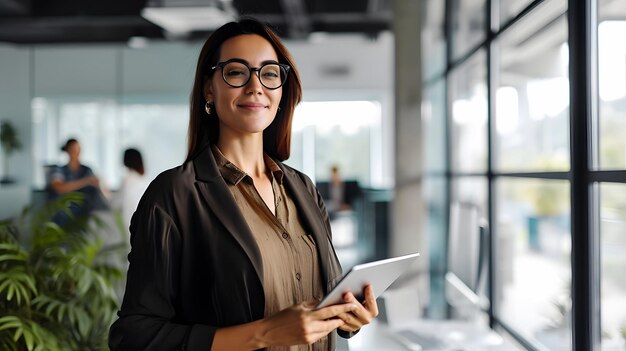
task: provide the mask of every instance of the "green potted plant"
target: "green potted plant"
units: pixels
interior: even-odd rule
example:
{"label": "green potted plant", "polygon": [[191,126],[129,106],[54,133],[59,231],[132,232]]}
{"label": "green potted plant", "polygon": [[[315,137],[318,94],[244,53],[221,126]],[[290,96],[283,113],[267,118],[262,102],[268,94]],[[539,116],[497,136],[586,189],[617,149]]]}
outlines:
{"label": "green potted plant", "polygon": [[0,179],[0,183],[5,184],[12,183],[15,181],[10,177],[9,168],[9,158],[13,152],[20,150],[22,146],[21,142],[18,136],[17,131],[11,123],[10,121],[7,120],[0,122],[0,144],[3,150],[4,168],[3,166],[4,173],[3,177]]}
{"label": "green potted plant", "polygon": [[82,218],[74,218],[62,228],[49,220],[57,211],[65,211],[70,217],[69,203],[84,201],[81,193],[70,193],[44,206],[37,213],[25,208],[21,217],[0,222],[0,350],[30,351],[81,350],[106,350],[108,330],[118,308],[118,293],[125,266],[121,255],[128,250],[125,241],[105,247],[97,234],[102,228],[103,222],[93,215]]}

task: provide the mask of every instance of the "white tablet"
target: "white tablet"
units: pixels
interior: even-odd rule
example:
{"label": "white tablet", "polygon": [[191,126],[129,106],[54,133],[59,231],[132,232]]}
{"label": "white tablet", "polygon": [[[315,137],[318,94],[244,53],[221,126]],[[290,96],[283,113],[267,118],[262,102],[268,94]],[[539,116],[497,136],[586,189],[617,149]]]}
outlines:
{"label": "white tablet", "polygon": [[343,294],[347,292],[352,292],[359,301],[363,300],[363,289],[366,285],[371,284],[373,288],[375,297],[378,297],[402,274],[407,271],[410,266],[419,255],[419,253],[406,255],[367,263],[356,265],[343,277],[331,292],[324,297],[316,307],[316,309],[343,302]]}

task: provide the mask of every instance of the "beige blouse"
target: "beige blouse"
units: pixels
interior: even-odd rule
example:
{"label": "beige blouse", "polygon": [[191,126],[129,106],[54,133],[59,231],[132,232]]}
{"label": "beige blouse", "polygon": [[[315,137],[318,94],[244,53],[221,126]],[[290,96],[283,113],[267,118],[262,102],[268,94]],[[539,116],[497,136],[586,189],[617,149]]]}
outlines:
{"label": "beige blouse", "polygon": [[[263,284],[265,296],[265,317],[270,316],[288,307],[301,302],[323,297],[323,292],[316,245],[312,236],[306,232],[300,220],[297,209],[282,183],[283,172],[269,156],[264,155],[266,166],[271,170],[270,175],[274,196],[275,216],[269,209],[254,186],[253,179],[226,158],[214,144],[212,150],[219,169],[255,238],[260,251],[263,263]],[[327,336],[312,345],[301,345],[289,347],[269,347],[268,350],[275,351],[325,351],[329,350]]]}

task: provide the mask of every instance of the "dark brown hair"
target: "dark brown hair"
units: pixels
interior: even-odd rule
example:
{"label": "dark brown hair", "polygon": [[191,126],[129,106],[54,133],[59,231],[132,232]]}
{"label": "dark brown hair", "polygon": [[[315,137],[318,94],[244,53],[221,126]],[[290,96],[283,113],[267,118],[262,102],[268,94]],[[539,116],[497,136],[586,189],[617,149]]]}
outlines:
{"label": "dark brown hair", "polygon": [[70,145],[74,143],[78,143],[78,140],[74,138],[71,138],[66,141],[66,142],[61,148],[61,150],[67,152]]}
{"label": "dark brown hair", "polygon": [[190,99],[190,117],[188,135],[188,149],[186,162],[197,156],[207,142],[216,143],[219,136],[219,121],[214,108],[211,115],[207,115],[205,111],[206,98],[204,92],[205,85],[212,77],[213,73],[211,68],[217,64],[219,59],[221,46],[228,39],[245,34],[257,34],[269,41],[277,54],[279,63],[284,63],[291,67],[287,80],[283,86],[282,96],[277,114],[273,122],[263,132],[264,150],[270,156],[282,161],[288,159],[290,154],[291,130],[293,115],[296,105],[301,101],[301,85],[299,76],[293,60],[283,43],[268,25],[251,18],[245,18],[235,22],[230,22],[217,29],[206,41],[200,53],[197,65],[194,83]]}
{"label": "dark brown hair", "polygon": [[145,174],[144,173],[144,167],[143,160],[141,154],[138,150],[133,148],[125,149],[123,160],[124,165],[130,169],[134,170],[141,175]]}

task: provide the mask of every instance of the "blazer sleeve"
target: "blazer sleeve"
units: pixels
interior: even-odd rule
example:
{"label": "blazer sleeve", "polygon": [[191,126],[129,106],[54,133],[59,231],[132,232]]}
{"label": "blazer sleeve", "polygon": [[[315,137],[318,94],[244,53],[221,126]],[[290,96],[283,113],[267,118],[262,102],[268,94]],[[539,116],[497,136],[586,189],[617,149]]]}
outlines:
{"label": "blazer sleeve", "polygon": [[109,346],[112,351],[127,350],[210,350],[216,327],[197,324],[186,324],[176,321],[176,302],[180,276],[181,236],[173,220],[159,205],[144,206],[134,214],[131,226],[131,243],[132,249],[129,255],[129,266],[126,289],[122,306],[118,314],[119,318],[111,327],[109,337]]}

